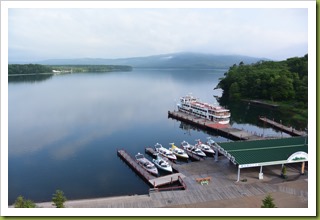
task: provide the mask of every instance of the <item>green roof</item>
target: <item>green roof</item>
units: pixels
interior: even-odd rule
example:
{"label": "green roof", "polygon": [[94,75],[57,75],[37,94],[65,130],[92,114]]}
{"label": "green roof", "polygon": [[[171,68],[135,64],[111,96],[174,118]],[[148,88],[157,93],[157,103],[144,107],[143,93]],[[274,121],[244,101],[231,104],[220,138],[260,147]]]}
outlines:
{"label": "green roof", "polygon": [[[265,165],[270,165],[275,164],[286,163],[289,157],[293,154],[299,152],[303,152],[307,155],[308,151],[307,137],[293,137],[291,138],[274,139],[264,140],[248,141],[219,143],[219,147],[223,148],[222,152],[223,152],[231,158],[234,157],[234,162],[238,164],[242,167],[258,166]],[[300,158],[299,162],[300,161],[306,161],[308,158]]]}

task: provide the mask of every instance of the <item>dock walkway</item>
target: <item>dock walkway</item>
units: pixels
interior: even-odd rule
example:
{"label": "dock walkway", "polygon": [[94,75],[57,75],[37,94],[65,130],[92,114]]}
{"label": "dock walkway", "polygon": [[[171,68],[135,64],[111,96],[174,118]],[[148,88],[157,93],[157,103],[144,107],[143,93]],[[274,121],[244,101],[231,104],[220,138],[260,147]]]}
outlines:
{"label": "dock walkway", "polygon": [[259,121],[260,120],[280,130],[293,136],[306,136],[307,134],[307,133],[303,131],[299,131],[291,127],[285,126],[281,123],[278,123],[273,120],[271,120],[265,117],[259,117]]}
{"label": "dock walkway", "polygon": [[233,128],[228,124],[226,125],[215,122],[201,118],[188,114],[178,111],[168,111],[168,116],[172,118],[187,122],[196,126],[203,129],[208,130],[214,131],[227,138],[233,139],[236,140],[259,140],[264,139],[263,137],[255,134],[253,134],[237,128]]}

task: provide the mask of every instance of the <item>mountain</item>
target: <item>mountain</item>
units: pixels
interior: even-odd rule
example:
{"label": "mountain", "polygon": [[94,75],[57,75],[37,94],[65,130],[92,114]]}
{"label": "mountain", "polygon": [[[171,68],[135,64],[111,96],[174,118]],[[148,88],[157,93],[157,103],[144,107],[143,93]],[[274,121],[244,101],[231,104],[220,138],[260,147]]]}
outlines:
{"label": "mountain", "polygon": [[55,65],[127,65],[131,66],[135,68],[186,68],[201,69],[224,68],[228,68],[234,64],[238,64],[242,61],[244,64],[248,64],[255,63],[262,60],[270,60],[265,58],[259,58],[246,56],[234,55],[217,55],[213,54],[191,53],[173,53],[169,54],[158,55],[143,57],[125,58],[113,59],[91,58],[69,59],[53,59],[37,62],[38,64]]}

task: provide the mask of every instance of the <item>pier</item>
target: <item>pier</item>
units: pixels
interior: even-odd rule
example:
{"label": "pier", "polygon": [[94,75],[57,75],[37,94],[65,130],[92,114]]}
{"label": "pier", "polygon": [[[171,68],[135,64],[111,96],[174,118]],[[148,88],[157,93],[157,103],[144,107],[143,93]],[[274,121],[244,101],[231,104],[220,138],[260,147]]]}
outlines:
{"label": "pier", "polygon": [[[136,172],[147,182],[154,188],[165,185],[174,183],[175,182],[179,181],[182,185],[183,186],[176,187],[172,187],[172,189],[176,189],[180,188],[184,189],[185,188],[185,184],[183,182],[182,178],[186,177],[183,174],[179,173],[174,173],[169,175],[158,177],[156,177],[152,175],[140,166],[136,161],[136,160],[131,157],[126,151],[122,150],[118,150],[117,152],[118,156],[122,159]],[[165,189],[170,189],[170,187],[169,187]]]}
{"label": "pier", "polygon": [[268,103],[264,101],[258,100],[251,100],[243,99],[242,101],[246,102],[250,105],[251,103],[255,105],[259,105],[271,108],[278,108],[279,106],[280,105]]}
{"label": "pier", "polygon": [[263,137],[255,134],[253,134],[237,128],[233,128],[228,124],[220,124],[216,122],[201,118],[188,114],[178,111],[168,111],[168,117],[169,117],[183,121],[187,122],[198,127],[206,130],[213,131],[227,138],[235,140],[259,140],[264,139]]}
{"label": "pier", "polygon": [[307,133],[303,131],[299,131],[291,127],[285,126],[281,123],[278,123],[273,120],[271,120],[265,117],[259,117],[259,120],[263,121],[263,122],[276,128],[280,130],[293,136],[306,136],[307,134]]}

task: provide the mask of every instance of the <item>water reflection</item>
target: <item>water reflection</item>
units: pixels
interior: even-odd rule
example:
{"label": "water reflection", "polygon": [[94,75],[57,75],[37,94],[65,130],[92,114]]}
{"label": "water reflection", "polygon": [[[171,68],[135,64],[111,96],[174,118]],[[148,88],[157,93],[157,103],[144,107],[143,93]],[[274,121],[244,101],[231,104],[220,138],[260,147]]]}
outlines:
{"label": "water reflection", "polygon": [[297,129],[301,129],[303,130],[307,127],[307,123],[305,122],[293,120],[292,113],[280,110],[275,108],[269,108],[252,104],[246,102],[238,101],[237,102],[233,101],[219,100],[220,104],[227,107],[231,112],[232,117],[231,118],[230,124],[236,123],[237,124],[243,124],[256,125],[262,128],[268,128],[269,126],[259,120],[259,116],[264,116],[275,121],[279,122],[281,121],[285,125],[292,126]]}
{"label": "water reflection", "polygon": [[8,78],[8,82],[11,83],[35,83],[44,81],[49,79],[52,78],[53,74],[36,74],[34,75],[16,75],[18,76],[13,75],[9,75]]}

